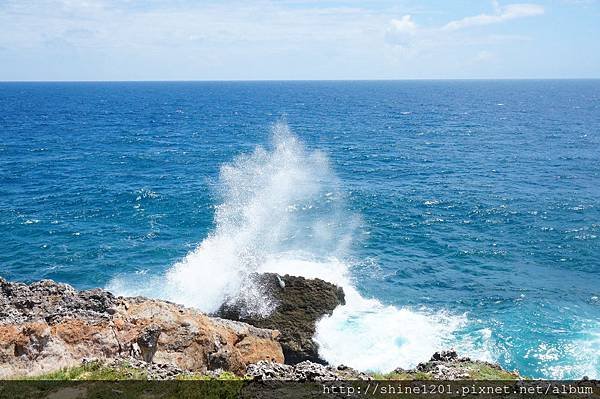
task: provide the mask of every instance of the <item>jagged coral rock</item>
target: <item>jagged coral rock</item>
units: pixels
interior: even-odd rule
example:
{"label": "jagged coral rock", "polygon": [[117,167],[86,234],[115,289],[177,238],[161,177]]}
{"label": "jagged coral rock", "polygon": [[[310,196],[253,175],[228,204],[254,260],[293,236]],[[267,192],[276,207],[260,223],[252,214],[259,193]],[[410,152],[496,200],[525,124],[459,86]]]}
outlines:
{"label": "jagged coral rock", "polygon": [[242,323],[207,316],[195,310],[164,301],[141,298],[117,298],[105,290],[77,291],[71,286],[46,280],[31,284],[13,283],[0,279],[0,378],[18,375],[35,375],[77,365],[87,358],[110,360],[132,355],[145,360],[163,364],[171,364],[184,370],[204,372],[213,368],[220,368],[239,374],[244,374],[247,364],[261,360],[283,362],[282,346],[277,342],[279,332],[255,327]]}

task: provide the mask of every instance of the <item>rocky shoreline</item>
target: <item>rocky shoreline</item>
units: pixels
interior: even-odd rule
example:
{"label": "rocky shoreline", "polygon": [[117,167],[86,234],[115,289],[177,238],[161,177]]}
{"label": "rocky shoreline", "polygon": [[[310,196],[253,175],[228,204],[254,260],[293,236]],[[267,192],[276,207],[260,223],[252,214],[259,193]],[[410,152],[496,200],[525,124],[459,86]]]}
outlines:
{"label": "rocky shoreline", "polygon": [[344,303],[344,294],[341,288],[321,280],[271,274],[251,276],[261,295],[270,295],[275,306],[268,316],[245,311],[244,298],[233,298],[225,303],[215,315],[205,315],[193,309],[165,301],[136,297],[117,297],[103,289],[79,291],[68,285],[44,280],[28,284],[9,282],[0,277],[0,379],[51,378],[62,376],[66,379],[98,378],[99,372],[117,379],[183,379],[228,377],[262,380],[316,381],[386,379],[519,379],[518,374],[508,372],[493,364],[462,358],[452,351],[436,353],[429,362],[420,364],[413,370],[398,369],[386,375],[366,374],[342,365],[329,365],[318,357],[318,347],[312,339],[317,321]]}

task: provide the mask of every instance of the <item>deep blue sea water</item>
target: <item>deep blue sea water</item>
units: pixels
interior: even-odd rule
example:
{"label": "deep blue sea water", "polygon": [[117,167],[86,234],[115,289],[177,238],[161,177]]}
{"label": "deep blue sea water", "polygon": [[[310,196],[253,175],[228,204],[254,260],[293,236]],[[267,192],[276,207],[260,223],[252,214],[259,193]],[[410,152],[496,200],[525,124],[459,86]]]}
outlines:
{"label": "deep blue sea water", "polygon": [[[493,360],[530,377],[600,377],[600,80],[540,81],[259,82],[99,83],[0,83],[0,277],[25,281],[49,278],[83,288],[102,286],[126,293],[137,290],[203,307],[203,292],[222,283],[195,274],[228,275],[274,263],[290,250],[313,266],[345,271],[363,298],[376,298],[379,305],[362,304],[362,312],[343,315],[322,328],[320,338],[326,358],[352,363],[359,368],[389,368],[392,363],[410,366],[440,346],[454,346],[473,356]],[[179,281],[178,289],[162,292],[160,281]],[[272,144],[273,126],[290,130]],[[302,263],[287,262],[301,274]],[[398,359],[384,359],[384,353],[398,354]],[[334,346],[340,340],[350,341],[350,345]]]}

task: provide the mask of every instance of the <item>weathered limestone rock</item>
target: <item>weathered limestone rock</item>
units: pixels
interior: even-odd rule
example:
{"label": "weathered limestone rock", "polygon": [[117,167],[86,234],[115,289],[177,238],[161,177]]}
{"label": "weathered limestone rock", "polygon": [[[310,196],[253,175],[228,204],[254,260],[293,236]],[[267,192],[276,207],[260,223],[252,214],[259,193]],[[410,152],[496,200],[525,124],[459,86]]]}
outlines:
{"label": "weathered limestone rock", "polygon": [[277,342],[278,332],[254,327],[243,323],[209,317],[195,310],[163,301],[140,298],[118,298],[106,291],[99,289],[79,292],[70,286],[46,280],[31,284],[10,283],[0,278],[0,378],[18,375],[35,375],[81,364],[83,359],[95,358],[108,361],[132,355],[147,362],[172,365],[183,370],[203,372],[218,367],[241,375],[249,363],[264,360],[283,362],[282,346]]}

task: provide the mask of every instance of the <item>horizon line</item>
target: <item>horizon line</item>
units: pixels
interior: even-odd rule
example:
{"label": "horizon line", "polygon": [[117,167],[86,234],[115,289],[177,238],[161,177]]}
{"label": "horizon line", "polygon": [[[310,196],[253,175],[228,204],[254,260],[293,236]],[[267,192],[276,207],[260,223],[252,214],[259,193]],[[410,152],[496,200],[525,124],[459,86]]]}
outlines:
{"label": "horizon line", "polygon": [[579,77],[557,78],[550,77],[536,78],[512,78],[415,78],[393,79],[316,79],[181,79],[119,80],[0,80],[0,84],[11,83],[184,83],[237,82],[336,82],[389,82],[412,81],[555,81],[559,80],[563,81],[580,80],[600,80],[600,77]]}

